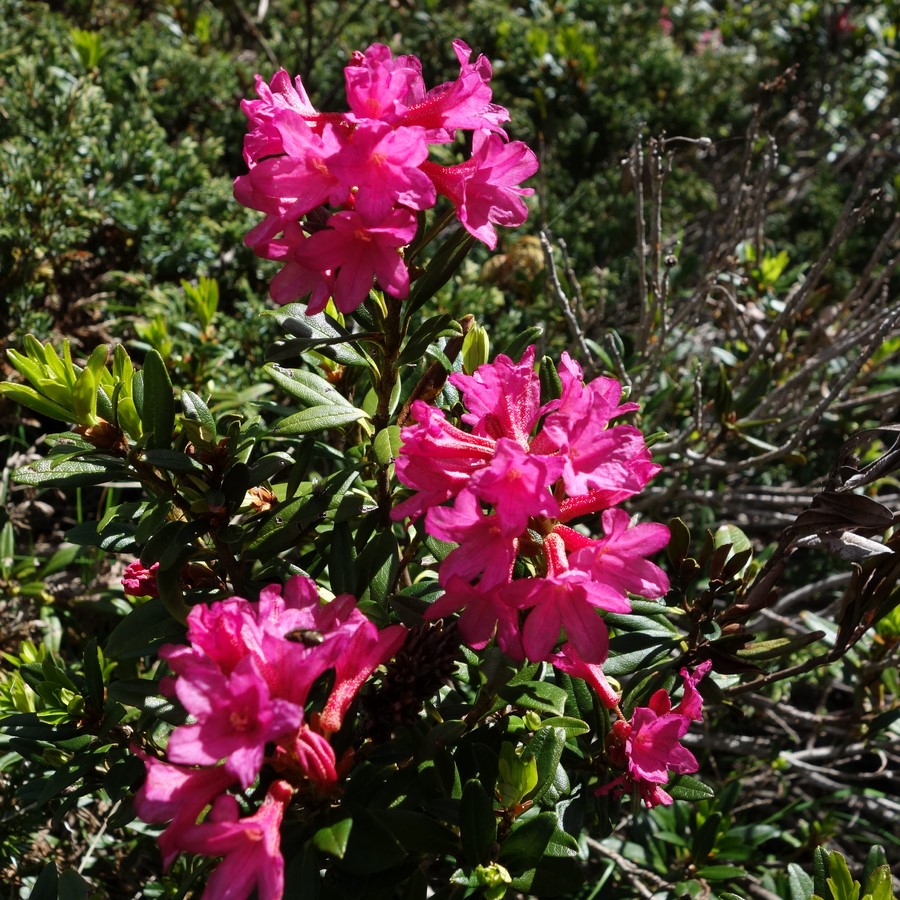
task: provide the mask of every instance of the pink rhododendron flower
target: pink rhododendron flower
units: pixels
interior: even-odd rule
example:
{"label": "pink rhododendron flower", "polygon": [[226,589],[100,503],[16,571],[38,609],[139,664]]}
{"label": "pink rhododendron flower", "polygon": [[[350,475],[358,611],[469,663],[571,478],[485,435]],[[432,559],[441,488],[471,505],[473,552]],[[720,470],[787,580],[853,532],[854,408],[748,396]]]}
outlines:
{"label": "pink rhododendron flower", "polygon": [[[380,630],[358,610],[355,599],[346,594],[322,605],[314,581],[297,576],[284,585],[264,588],[256,604],[239,597],[193,607],[188,617],[188,645],[163,647],[159,653],[175,674],[163,682],[163,689],[177,698],[193,719],[171,732],[165,763],[142,754],[148,777],[136,800],[137,813],[150,822],[172,821],[159,840],[167,866],[180,850],[226,857],[212,877],[205,896],[244,898],[255,888],[260,897],[281,897],[283,863],[278,849],[280,821],[295,789],[311,786],[324,793],[334,789],[339,776],[329,737],[340,728],[351,703],[374,670],[396,652],[407,633],[400,624]],[[279,775],[257,813],[241,818],[231,787],[251,788],[265,763]],[[319,711],[309,709],[312,686],[329,669],[335,677]]]}
{"label": "pink rhododendron flower", "polygon": [[154,563],[148,568],[144,567],[139,561],[134,561],[128,565],[122,578],[122,582],[125,594],[132,596],[144,596],[155,597],[159,595],[156,581],[156,576],[159,566],[158,562]]}
{"label": "pink rhododendron flower", "polygon": [[[393,508],[393,519],[425,515],[425,531],[441,540],[459,544],[442,563],[438,578],[447,593],[426,612],[427,619],[462,609],[460,632],[473,647],[482,647],[494,636],[499,646],[512,657],[554,661],[554,649],[563,637],[584,665],[602,665],[608,653],[608,633],[600,612],[629,613],[629,593],[658,598],[669,590],[666,574],[646,558],[666,546],[670,533],[664,525],[632,522],[626,512],[612,505],[638,493],[661,468],[652,461],[641,433],[634,427],[609,423],[637,406],[621,402],[621,385],[606,377],[584,384],[580,367],[565,354],[560,366],[561,398],[541,404],[540,380],[534,368],[534,347],[529,347],[517,363],[503,355],[469,375],[454,373],[449,380],[461,393],[466,409],[460,416],[470,433],[450,423],[442,412],[417,400],[411,407],[415,425],[404,428],[396,471],[399,481],[416,492]],[[567,523],[599,511],[604,536],[594,539]],[[514,579],[516,559],[525,558],[535,575]]]}
{"label": "pink rhododendron flower", "polygon": [[284,889],[284,861],[280,851],[280,827],[284,814],[294,792],[286,781],[276,781],[269,788],[265,798],[255,814],[241,819],[235,798],[227,794],[217,798],[206,821],[186,830],[182,838],[183,849],[192,853],[224,857],[210,878],[203,896],[212,900],[237,900],[248,897],[256,889],[259,900],[281,900]]}
{"label": "pink rhododendron flower", "polygon": [[614,792],[637,793],[648,808],[661,804],[670,806],[673,798],[661,787],[669,781],[670,773],[685,774],[697,771],[699,767],[696,758],[680,742],[693,720],[700,720],[702,713],[702,700],[695,687],[711,667],[711,661],[706,661],[691,674],[685,669],[680,670],[685,681],[684,697],[678,707],[672,708],[671,699],[665,690],[659,690],[652,695],[648,706],[635,708],[630,721],[622,719],[615,722],[607,739],[607,749],[610,762],[614,767],[626,769],[623,773],[598,789],[596,793],[602,795]]}
{"label": "pink rhododendron flower", "polygon": [[409,289],[409,274],[398,251],[413,238],[416,228],[416,221],[413,212],[396,208],[376,224],[356,212],[347,211],[334,214],[329,220],[330,228],[314,233],[306,242],[307,253],[320,259],[322,268],[335,272],[334,303],[341,312],[349,312],[356,308],[368,294],[373,278],[377,278],[383,288],[398,297],[406,297]]}
{"label": "pink rhododendron flower", "polygon": [[521,225],[527,217],[527,207],[521,198],[532,194],[534,189],[521,187],[521,182],[532,176],[538,169],[537,156],[522,142],[505,143],[499,135],[477,130],[473,138],[473,155],[468,161],[448,168],[427,161],[423,166],[439,193],[449,198],[455,207],[460,221],[468,232],[494,250],[498,240],[494,224],[510,227]]}
{"label": "pink rhododendron flower", "polygon": [[213,765],[224,758],[226,769],[237,777],[244,788],[249,787],[257,777],[263,761],[265,744],[295,730],[303,718],[302,708],[288,701],[270,697],[268,686],[257,670],[253,658],[249,656],[243,659],[227,677],[210,681],[187,677],[177,678],[176,691],[178,698],[197,722],[177,728],[170,739],[167,749],[168,758],[176,763]]}
{"label": "pink rhododendron flower", "polygon": [[[472,50],[460,40],[453,45],[461,69],[458,78],[426,91],[420,61],[412,56],[393,57],[389,48],[379,43],[353,55],[345,71],[348,112],[317,112],[301,83],[280,69],[269,83],[256,76],[257,99],[242,102],[249,123],[243,149],[249,172],[235,179],[234,194],[239,203],[265,214],[265,219],[248,233],[244,241],[259,255],[284,265],[269,291],[274,301],[284,304],[308,296],[310,313],[322,311],[331,295],[340,311],[349,313],[365,300],[374,283],[393,298],[407,297],[410,277],[402,253],[416,233],[416,213],[434,207],[439,191],[450,199],[464,228],[493,248],[498,240],[494,225],[520,225],[528,213],[522,198],[534,192],[519,185],[537,170],[536,156],[521,142],[508,142],[500,124],[510,118],[506,109],[491,102],[491,64],[481,54],[472,62]],[[472,131],[473,155],[458,166],[441,166],[429,161],[429,145],[454,142],[458,130]]]}

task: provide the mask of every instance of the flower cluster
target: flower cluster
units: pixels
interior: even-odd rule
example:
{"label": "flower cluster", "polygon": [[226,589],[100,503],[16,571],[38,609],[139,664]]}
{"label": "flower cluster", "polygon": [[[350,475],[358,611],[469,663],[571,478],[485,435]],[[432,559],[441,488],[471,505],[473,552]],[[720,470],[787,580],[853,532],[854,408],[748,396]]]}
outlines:
{"label": "flower cluster", "polygon": [[607,750],[610,763],[615,767],[626,770],[612,781],[596,790],[597,795],[629,793],[636,793],[648,808],[660,805],[671,805],[674,799],[661,787],[669,780],[669,773],[684,774],[695,772],[700,768],[694,755],[679,743],[693,721],[702,721],[702,698],[697,690],[697,685],[711,668],[712,662],[707,660],[690,673],[686,668],[679,671],[684,681],[683,697],[673,709],[669,694],[662,688],[651,696],[648,707],[635,707],[630,721],[618,719],[607,736]]}
{"label": "flower cluster", "polygon": [[[528,212],[521,197],[534,192],[518,185],[537,171],[537,157],[523,142],[509,142],[500,124],[510,119],[507,110],[491,102],[491,64],[481,54],[472,63],[470,47],[458,39],[453,45],[461,68],[457,79],[426,90],[418,57],[393,56],[389,48],[379,43],[354,54],[345,72],[348,113],[319,112],[313,107],[299,77],[292,83],[286,71],[280,69],[268,84],[257,75],[257,100],[244,100],[242,107],[249,121],[243,152],[250,172],[235,180],[235,196],[241,204],[266,214],[264,220],[249,232],[244,241],[260,256],[285,263],[269,289],[275,302],[287,303],[309,295],[309,312],[320,312],[332,295],[337,309],[349,313],[366,298],[375,278],[382,289],[396,298],[407,297],[410,277],[401,252],[417,233],[417,212],[433,207],[439,194],[450,200],[464,229],[493,249],[498,239],[493,225],[516,226],[524,221]],[[428,159],[429,145],[451,143],[460,129],[471,132],[472,156],[458,165],[444,166]]]}
{"label": "flower cluster", "polygon": [[[147,822],[171,822],[158,839],[167,868],[179,851],[225,857],[209,881],[206,896],[248,896],[255,886],[261,898],[280,898],[284,887],[278,828],[296,789],[328,793],[338,781],[340,766],[328,738],[341,728],[344,715],[363,683],[402,644],[407,630],[399,624],[380,631],[357,609],[354,598],[345,595],[321,606],[314,581],[298,576],[281,588],[274,586],[264,589],[257,604],[238,597],[193,608],[188,618],[188,646],[167,645],[159,653],[177,676],[162,683],[164,689],[174,693],[193,720],[173,730],[167,749],[167,762],[145,756],[147,777],[134,802],[139,815]],[[274,775],[261,806],[250,816],[242,816],[238,797],[227,791],[235,786],[246,789],[255,783],[266,764]],[[321,710],[310,714],[305,708],[313,683],[327,670],[334,669],[334,684]]]}
{"label": "flower cluster", "polygon": [[[564,628],[564,652],[589,664],[601,664],[608,655],[608,633],[598,610],[629,613],[628,592],[657,598],[669,590],[665,573],[645,558],[666,545],[669,529],[659,524],[635,524],[615,505],[641,491],[661,467],[653,463],[640,430],[610,421],[638,407],[633,403],[621,403],[621,385],[612,378],[598,378],[585,385],[580,367],[564,353],[559,370],[561,397],[541,405],[540,380],[534,368],[534,347],[530,347],[518,363],[502,355],[470,376],[456,373],[449,380],[461,392],[467,411],[462,417],[469,431],[452,425],[440,410],[418,400],[410,408],[417,424],[403,429],[401,451],[395,467],[399,481],[418,492],[394,508],[394,518],[425,516],[425,529],[433,537],[459,545],[442,562],[438,578],[446,593],[427,611],[427,618],[439,618],[461,609],[460,631],[472,647],[483,648],[494,636],[507,655],[549,661]],[[600,512],[604,537],[592,539],[573,526],[575,519]],[[517,562],[528,574],[513,579]]]}

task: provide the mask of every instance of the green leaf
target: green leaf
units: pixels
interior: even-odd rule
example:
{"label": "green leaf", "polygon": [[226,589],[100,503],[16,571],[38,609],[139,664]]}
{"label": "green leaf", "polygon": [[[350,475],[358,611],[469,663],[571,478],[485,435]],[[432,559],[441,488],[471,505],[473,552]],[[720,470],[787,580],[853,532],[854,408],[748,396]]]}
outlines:
{"label": "green leaf", "polygon": [[506,742],[501,745],[497,791],[501,807],[511,807],[517,805],[534,790],[538,782],[537,761],[532,757],[526,757],[516,752],[516,748],[510,743]]}
{"label": "green leaf", "polygon": [[376,816],[366,809],[354,807],[352,811],[353,827],[350,833],[343,857],[343,868],[356,875],[372,875],[393,867],[406,859],[407,853],[404,847]]}
{"label": "green leaf", "polygon": [[288,394],[298,400],[303,407],[312,407],[323,406],[335,408],[356,409],[349,401],[326,380],[308,371],[296,369],[288,369],[268,362],[264,368],[269,378]]}
{"label": "green leaf", "polygon": [[76,379],[72,392],[72,403],[76,421],[83,425],[92,425],[97,423],[96,411],[97,405],[97,380],[93,372],[88,368],[84,368]]}
{"label": "green leaf", "polygon": [[59,878],[56,863],[51,861],[42,870],[35,883],[28,900],[57,900],[58,893],[58,882]]}
{"label": "green leaf", "polygon": [[77,420],[72,410],[48,398],[43,394],[26,385],[5,382],[0,384],[0,394],[5,395],[15,402],[40,414],[61,421],[74,424]]}
{"label": "green leaf", "polygon": [[390,425],[377,433],[373,441],[373,447],[377,461],[382,465],[388,465],[396,459],[399,455],[401,444],[401,428],[396,425]]}
{"label": "green leaf", "polygon": [[566,691],[559,686],[545,682],[536,682],[532,681],[522,684],[509,684],[501,690],[499,696],[510,704],[523,709],[531,709],[541,713],[545,713],[557,716],[563,715],[565,711]]}
{"label": "green leaf", "polygon": [[266,312],[265,315],[275,318],[287,333],[294,335],[294,339],[276,344],[273,352],[267,353],[267,359],[274,360],[279,358],[278,354],[283,350],[292,357],[303,351],[315,349],[342,365],[365,366],[370,365],[366,355],[353,346],[342,346],[348,343],[357,341],[361,337],[352,334],[335,320],[324,312],[314,315],[307,315],[303,304],[296,303],[286,305],[276,310]]}
{"label": "green leaf", "polygon": [[215,442],[216,436],[216,425],[214,417],[202,399],[192,391],[184,390],[181,395],[181,400],[185,416],[189,419],[199,422],[206,433],[204,437],[211,442]]}
{"label": "green leaf", "polygon": [[368,415],[362,410],[354,407],[326,405],[319,405],[305,409],[282,420],[272,429],[272,434],[281,436],[306,434],[344,426],[363,419],[368,419]]}
{"label": "green leaf", "polygon": [[537,342],[543,336],[543,328],[540,326],[530,326],[511,339],[505,347],[499,352],[509,357],[514,361],[518,361],[521,357],[528,346]]}
{"label": "green leaf", "polygon": [[113,681],[110,685],[108,691],[109,699],[121,704],[139,709],[152,715],[156,718],[168,721],[174,718],[179,725],[184,720],[184,714],[180,707],[161,694],[158,682],[144,678],[131,678]]}
{"label": "green leaf", "polygon": [[813,868],[814,886],[816,895],[825,898],[830,898],[831,894],[827,884],[827,876],[830,852],[824,846],[819,846],[815,848],[813,855]]}
{"label": "green leaf", "polygon": [[872,900],[893,900],[891,871],[889,865],[883,864],[873,870],[866,881],[864,889],[864,895]]}
{"label": "green leaf", "polygon": [[388,592],[394,582],[399,564],[399,546],[396,537],[390,529],[385,529],[374,536],[358,555],[356,562],[357,579],[356,594],[362,601],[370,601],[380,606],[385,602]]}
{"label": "green leaf", "polygon": [[469,780],[464,787],[460,807],[460,835],[464,857],[470,866],[485,864],[491,859],[493,846],[497,837],[497,822],[490,797],[479,780]]}
{"label": "green leaf", "polygon": [[522,754],[531,756],[537,761],[538,780],[535,791],[530,797],[534,800],[539,800],[556,789],[557,795],[569,786],[567,774],[560,764],[567,737],[565,728],[543,727],[540,731],[536,732]]}
{"label": "green leaf", "polygon": [[83,900],[91,894],[91,889],[89,884],[73,869],[67,867],[60,875],[58,889],[58,900]]}
{"label": "green leaf", "polygon": [[127,471],[122,461],[113,457],[102,457],[98,454],[93,454],[90,460],[76,460],[55,461],[53,457],[43,458],[14,472],[13,480],[17,483],[33,486],[74,488],[101,484],[126,477]]}
{"label": "green leaf", "polygon": [[436,294],[439,289],[449,281],[467,255],[475,240],[468,232],[460,228],[445,240],[429,262],[424,272],[414,283],[408,299],[405,305],[407,317],[411,316]]}
{"label": "green leaf", "polygon": [[498,860],[511,871],[518,872],[535,867],[545,852],[557,828],[557,818],[555,813],[545,812],[534,817],[519,821],[501,847]]}
{"label": "green leaf", "polygon": [[462,329],[458,322],[449,314],[441,314],[426,319],[408,339],[398,359],[398,364],[403,365],[420,361],[424,356],[427,349],[438,337],[461,334]]}
{"label": "green leaf", "polygon": [[813,893],[814,889],[813,879],[796,863],[789,863],[787,869],[790,894],[789,900],[808,900]]}
{"label": "green leaf", "polygon": [[829,861],[829,875],[827,883],[832,893],[834,900],[859,900],[860,886],[858,882],[854,881],[844,856],[836,851],[832,851]]}
{"label": "green leaf", "polygon": [[83,656],[86,693],[85,697],[90,707],[95,711],[103,710],[104,700],[104,688],[99,651],[96,638],[92,637],[86,643]]}
{"label": "green leaf", "polygon": [[172,618],[159,598],[153,598],[134,609],[115,628],[110,635],[105,648],[106,656],[123,659],[145,656],[152,653],[165,643],[178,643],[184,641],[184,628]]}
{"label": "green leaf", "polygon": [[696,801],[713,798],[715,794],[712,788],[700,781],[688,775],[677,776],[675,781],[666,786],[666,790],[673,798],[683,800]]}
{"label": "green leaf", "polygon": [[181,474],[203,471],[203,466],[193,457],[181,452],[170,449],[146,450],[142,455],[143,461],[156,468],[166,471]]}
{"label": "green leaf", "polygon": [[335,508],[360,475],[356,470],[344,470],[335,473],[323,483],[304,485],[305,491],[292,501],[271,511],[264,527],[247,548],[257,558],[269,558],[293,546],[304,532],[317,522],[324,521],[330,508]]}
{"label": "green leaf", "polygon": [[175,405],[172,385],[165,362],[157,350],[150,350],[145,359],[142,371],[143,377],[143,400],[141,415],[143,427],[147,440],[147,446],[152,449],[170,448],[175,422]]}
{"label": "green leaf", "polygon": [[336,522],[331,532],[326,536],[328,547],[328,561],[330,588],[336,594],[353,593],[356,589],[356,554],[350,525],[346,522]]}
{"label": "green leaf", "polygon": [[586,733],[591,730],[589,725],[581,719],[568,716],[553,716],[542,720],[542,728],[559,728],[563,729],[568,740]]}
{"label": "green leaf", "polygon": [[320,829],[313,835],[312,842],[316,848],[339,859],[343,859],[349,840],[353,824],[353,818],[345,818],[334,824]]}
{"label": "green leaf", "polygon": [[696,877],[712,881],[722,881],[730,879],[742,878],[746,877],[746,873],[744,869],[732,865],[723,864],[717,865],[699,867],[696,871]]}

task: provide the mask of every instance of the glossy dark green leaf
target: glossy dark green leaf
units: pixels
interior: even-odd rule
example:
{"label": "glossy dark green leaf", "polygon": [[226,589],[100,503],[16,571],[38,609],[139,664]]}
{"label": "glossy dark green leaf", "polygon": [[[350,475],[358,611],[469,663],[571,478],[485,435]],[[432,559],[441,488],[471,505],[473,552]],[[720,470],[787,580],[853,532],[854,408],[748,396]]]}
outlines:
{"label": "glossy dark green leaf", "polygon": [[666,786],[666,791],[675,799],[695,801],[700,800],[710,799],[714,797],[715,793],[712,788],[697,779],[687,775],[677,776],[677,780]]}
{"label": "glossy dark green leaf", "polygon": [[328,548],[330,589],[336,594],[352,593],[356,588],[356,577],[355,572],[356,554],[350,525],[346,522],[336,522],[330,534],[326,535]]}
{"label": "glossy dark green leaf", "polygon": [[565,714],[566,691],[559,686],[545,682],[530,681],[523,684],[518,684],[511,682],[500,691],[500,697],[508,703],[521,709],[528,710],[559,716]]}
{"label": "glossy dark green leaf", "polygon": [[90,886],[75,869],[67,868],[60,873],[58,888],[58,900],[84,900],[93,892]]}
{"label": "glossy dark green leaf", "polygon": [[414,282],[408,299],[405,305],[407,317],[412,316],[447,283],[462,263],[474,243],[475,239],[460,227],[443,242],[428,264],[423,274]]}
{"label": "glossy dark green leaf", "polygon": [[562,383],[555,365],[551,357],[543,356],[540,362],[539,373],[541,388],[541,402],[546,403],[558,399],[562,396]]}
{"label": "glossy dark green leaf", "polygon": [[13,480],[17,483],[33,486],[71,488],[97,485],[124,478],[127,474],[125,467],[121,460],[110,457],[98,461],[99,454],[90,460],[69,460],[55,463],[53,457],[44,458],[16,470],[13,475]]}
{"label": "glossy dark green leaf", "polygon": [[265,365],[265,371],[270,379],[291,396],[298,400],[303,407],[316,407],[320,406],[350,409],[356,409],[338,390],[325,379],[313,373],[299,369],[289,369],[270,363]]}
{"label": "glossy dark green leaf", "polygon": [[315,349],[332,359],[344,365],[364,366],[369,364],[367,357],[352,345],[360,338],[352,334],[335,320],[324,312],[314,315],[306,314],[304,304],[296,303],[287,305],[266,313],[277,320],[286,333],[292,335],[294,339],[278,343],[267,355],[267,359],[275,360],[280,350],[290,347],[290,358],[306,350]]}
{"label": "glossy dark green leaf", "polygon": [[208,434],[204,435],[209,441],[215,441],[216,435],[216,426],[215,419],[204,401],[195,393],[189,390],[184,390],[181,395],[181,400],[186,417],[199,423]]}
{"label": "glossy dark green leaf", "polygon": [[402,365],[417,362],[423,358],[428,347],[439,337],[443,336],[461,334],[461,327],[450,314],[441,314],[425,319],[408,339],[400,354],[398,364]]}
{"label": "glossy dark green leaf", "polygon": [[156,468],[169,472],[180,474],[203,471],[203,466],[193,457],[179,451],[168,449],[146,450],[142,455],[143,461]]}
{"label": "glossy dark green leaf", "polygon": [[83,656],[84,676],[86,689],[85,698],[90,709],[97,712],[102,710],[104,702],[104,685],[96,638],[91,637],[85,645]]}
{"label": "glossy dark green leaf", "polygon": [[164,360],[156,350],[150,350],[145,359],[143,369],[143,401],[141,411],[141,418],[148,448],[161,449],[170,448],[175,421],[175,406],[172,385]]}
{"label": "glossy dark green leaf", "polygon": [[507,345],[499,352],[511,358],[514,362],[518,362],[526,349],[529,345],[537,343],[543,335],[544,329],[540,326],[531,326],[524,329],[509,341]]}
{"label": "glossy dark green leaf", "polygon": [[35,883],[29,896],[29,900],[57,900],[58,894],[58,884],[59,878],[56,863],[51,861],[42,870]]}
{"label": "glossy dark green leaf", "polygon": [[184,714],[174,702],[160,693],[159,683],[150,679],[136,678],[114,680],[109,686],[108,695],[110,700],[151,713],[157,718],[168,720],[174,719],[183,720]]}
{"label": "glossy dark green leaf", "polygon": [[134,553],[136,548],[134,536],[134,525],[114,518],[102,530],[98,531],[98,522],[84,522],[70,528],[65,534],[65,539],[70,542],[82,546],[96,546],[112,553]]}
{"label": "glossy dark green leaf", "polygon": [[399,564],[399,548],[396,536],[391,529],[386,529],[376,534],[358,555],[356,562],[356,573],[357,577],[356,594],[361,600],[367,600],[379,605],[383,604],[395,579]]}
{"label": "glossy dark green leaf", "polygon": [[272,433],[281,436],[308,434],[348,425],[368,417],[365,411],[354,407],[327,405],[319,405],[310,407],[283,419],[273,427]]}
{"label": "glossy dark green leaf", "polygon": [[359,876],[372,875],[398,865],[407,857],[407,851],[385,825],[368,810],[355,807],[352,811],[353,826],[343,856],[343,867],[352,874]]}
{"label": "glossy dark green leaf", "polygon": [[814,891],[813,879],[796,863],[789,863],[787,867],[790,896],[789,900],[809,900]]}
{"label": "glossy dark green leaf", "polygon": [[255,462],[249,465],[250,486],[258,486],[269,480],[288,466],[294,463],[294,457],[287,453],[279,451],[274,453],[268,454]]}
{"label": "glossy dark green leaf", "polygon": [[497,820],[494,814],[492,801],[480,781],[470,780],[464,785],[460,808],[460,837],[464,855],[470,866],[486,864],[492,856],[492,849],[497,837]]}
{"label": "glossy dark green leaf", "polygon": [[313,525],[326,519],[329,509],[337,505],[359,476],[358,470],[344,470],[335,473],[323,482],[311,486],[306,484],[306,490],[294,499],[270,512],[264,526],[248,548],[258,559],[273,556],[295,546],[301,534]]}
{"label": "glossy dark green leaf", "polygon": [[699,878],[709,881],[721,881],[746,877],[746,872],[742,868],[731,865],[723,864],[721,865],[715,865],[698,867],[695,874]]}
{"label": "glossy dark green leaf", "polygon": [[433,817],[417,811],[398,808],[391,808],[382,810],[373,811],[373,815],[383,826],[409,853],[438,854],[456,854],[459,850],[459,840],[451,829]]}
{"label": "glossy dark green leaf", "polygon": [[567,738],[565,728],[543,727],[535,733],[523,753],[536,759],[538,771],[538,784],[530,799],[539,800],[547,793],[566,786],[569,783],[564,771],[560,772],[560,762]]}
{"label": "glossy dark green leaf", "polygon": [[510,835],[502,844],[499,855],[499,861],[513,873],[518,873],[526,869],[535,867],[544,854],[557,827],[557,818],[555,813],[545,812],[533,817],[521,820],[514,826]]}
{"label": "glossy dark green leaf", "polygon": [[105,648],[106,656],[123,659],[139,657],[150,654],[166,643],[184,642],[184,628],[172,618],[159,598],[154,598],[137,607],[120,622],[110,635]]}

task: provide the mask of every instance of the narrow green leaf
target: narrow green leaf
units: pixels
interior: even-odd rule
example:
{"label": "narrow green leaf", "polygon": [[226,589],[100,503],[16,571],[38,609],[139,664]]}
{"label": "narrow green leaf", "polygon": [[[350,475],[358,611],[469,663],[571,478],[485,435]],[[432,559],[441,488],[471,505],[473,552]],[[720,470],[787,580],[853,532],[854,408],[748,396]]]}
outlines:
{"label": "narrow green leaf", "polygon": [[28,900],[57,900],[58,896],[58,882],[59,878],[56,863],[51,861],[42,870],[35,883]]}
{"label": "narrow green leaf", "polygon": [[364,411],[353,407],[327,405],[320,405],[308,408],[281,420],[272,430],[273,434],[281,436],[306,434],[344,426],[369,417]]}
{"label": "narrow green leaf", "polygon": [[447,283],[462,263],[473,244],[475,239],[464,230],[460,228],[443,242],[428,264],[424,272],[414,283],[408,299],[405,305],[407,317],[412,316]]}
{"label": "narrow green leaf", "polygon": [[514,361],[518,361],[521,357],[528,346],[537,342],[543,336],[543,328],[540,326],[530,326],[511,339],[503,349],[499,352],[509,357]]}
{"label": "narrow green leaf", "polygon": [[559,716],[563,715],[565,711],[566,691],[561,687],[545,682],[532,682],[522,684],[510,683],[500,691],[500,697],[508,703],[519,708]]}
{"label": "narrow green leaf", "polygon": [[403,365],[421,360],[430,344],[442,336],[455,335],[461,334],[461,326],[450,314],[441,314],[426,319],[413,333],[408,339],[398,359],[398,364]]}
{"label": "narrow green leaf", "polygon": [[858,882],[854,881],[845,858],[842,854],[836,851],[832,851],[829,861],[829,877],[827,881],[835,900],[859,900],[860,886]]}
{"label": "narrow green leaf", "polygon": [[673,782],[666,786],[666,790],[673,798],[677,799],[694,801],[714,798],[715,794],[712,788],[700,781],[688,775],[681,775]]}
{"label": "narrow green leaf", "polygon": [[127,475],[122,461],[111,457],[101,463],[84,460],[72,460],[61,462],[55,462],[53,456],[38,461],[15,471],[12,479],[17,483],[35,486],[71,488],[102,484],[107,481],[118,480]]}
{"label": "narrow green leaf", "polygon": [[19,404],[40,414],[67,423],[75,424],[76,418],[72,410],[51,400],[33,388],[25,385],[2,382],[0,386],[0,392]]}
{"label": "narrow green leaf", "polygon": [[497,822],[491,800],[481,783],[475,780],[470,780],[464,785],[460,806],[460,835],[464,857],[470,866],[485,864],[491,859],[493,846],[497,837]]}
{"label": "narrow green leaf", "polygon": [[296,369],[289,369],[268,362],[264,368],[268,376],[287,393],[299,401],[302,406],[307,407],[322,406],[355,409],[352,405],[336,388],[323,378],[307,371]]}
{"label": "narrow green leaf", "polygon": [[150,350],[147,355],[142,371],[143,375],[143,403],[141,414],[144,432],[147,436],[148,447],[152,449],[163,449],[171,446],[175,420],[175,406],[172,385],[164,360],[157,350]]}

